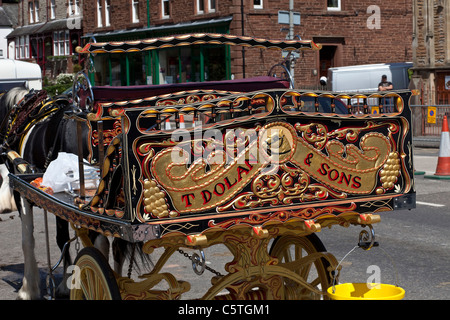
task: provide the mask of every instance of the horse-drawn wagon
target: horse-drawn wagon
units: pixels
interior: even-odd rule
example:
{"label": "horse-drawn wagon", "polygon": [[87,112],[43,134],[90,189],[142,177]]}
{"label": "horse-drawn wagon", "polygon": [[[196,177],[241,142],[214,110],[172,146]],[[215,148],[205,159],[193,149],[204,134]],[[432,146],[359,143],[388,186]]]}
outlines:
{"label": "horse-drawn wagon", "polygon": [[[410,92],[341,93],[295,90],[289,81],[268,77],[239,80],[138,87],[91,87],[86,76],[80,73],[74,83],[73,100],[76,108],[64,113],[64,118],[73,120],[78,130],[79,189],[54,194],[32,182],[45,173],[13,173],[9,175],[13,189],[32,203],[71,223],[85,246],[76,259],[80,284],[72,288],[70,295],[75,299],[176,299],[189,290],[191,285],[169,273],[161,271],[172,254],[189,247],[198,251],[190,257],[195,272],[202,274],[206,267],[203,249],[220,244],[225,245],[234,258],[225,265],[226,274],[216,273],[201,299],[319,299],[327,296],[326,291],[336,279],[338,263],[333,255],[327,252],[315,233],[326,227],[355,225],[370,226],[380,221],[380,212],[414,208],[415,204],[413,176]],[[205,34],[171,37],[134,42],[89,44],[80,52],[93,53],[146,50],[158,47],[206,43],[222,43],[291,50],[320,48],[310,41],[271,41],[233,36]],[[132,244],[140,244],[144,253],[150,254],[157,248],[164,248],[164,252],[150,272],[141,275],[139,281],[113,272],[106,258],[95,249],[86,234],[86,230],[122,239]],[[85,188],[84,168],[86,161],[99,172],[94,189]],[[169,289],[158,289],[155,285],[166,281]],[[366,247],[372,247],[374,238],[369,237]],[[360,112],[356,111],[355,102],[360,104]],[[19,166],[28,163],[14,162]]]}

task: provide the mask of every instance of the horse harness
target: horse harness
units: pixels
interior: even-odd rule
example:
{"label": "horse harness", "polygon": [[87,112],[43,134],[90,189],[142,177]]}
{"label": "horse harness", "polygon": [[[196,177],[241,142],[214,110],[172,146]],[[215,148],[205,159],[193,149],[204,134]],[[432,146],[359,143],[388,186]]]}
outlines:
{"label": "horse harness", "polygon": [[[33,172],[35,169],[29,168],[29,163],[22,159],[13,149],[19,150],[23,142],[23,138],[26,134],[34,125],[60,110],[64,106],[58,103],[54,103],[58,100],[49,99],[46,91],[42,90],[38,91],[32,90],[27,94],[9,110],[2,123],[1,122],[0,133],[6,125],[7,129],[5,134],[2,138],[2,143],[0,148],[8,153],[8,156],[16,168],[22,165],[22,171],[31,169]],[[58,139],[55,139],[53,148],[51,149],[47,158],[52,156],[52,153]],[[62,126],[61,121],[58,125],[58,134]],[[48,158],[46,163],[48,166]],[[14,147],[18,144],[16,148]]]}

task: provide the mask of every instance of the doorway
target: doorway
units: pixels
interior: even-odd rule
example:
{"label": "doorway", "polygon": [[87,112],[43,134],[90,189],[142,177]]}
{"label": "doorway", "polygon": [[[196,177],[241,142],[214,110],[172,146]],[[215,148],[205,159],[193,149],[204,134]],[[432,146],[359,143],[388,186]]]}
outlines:
{"label": "doorway", "polygon": [[313,37],[313,41],[316,43],[320,43],[322,46],[318,53],[317,65],[316,69],[317,81],[323,76],[328,77],[328,69],[334,67],[338,67],[343,65],[343,60],[342,56],[343,48],[345,45],[345,37]]}
{"label": "doorway", "polygon": [[320,56],[319,61],[319,77],[325,76],[326,78],[328,73],[328,69],[336,66],[336,62],[335,60],[337,48],[337,46],[331,45],[324,45],[320,51],[319,52]]}

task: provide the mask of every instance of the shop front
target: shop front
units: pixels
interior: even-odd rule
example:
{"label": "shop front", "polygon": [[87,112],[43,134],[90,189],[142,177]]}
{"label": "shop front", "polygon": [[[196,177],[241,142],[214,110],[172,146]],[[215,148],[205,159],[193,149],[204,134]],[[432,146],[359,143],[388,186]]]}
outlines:
{"label": "shop front", "polygon": [[[230,65],[230,50],[228,45],[212,45],[201,44],[174,48],[157,49],[141,52],[115,53],[96,55],[92,57],[89,70],[90,78],[94,85],[126,86],[152,84],[162,84],[227,80],[231,78]],[[100,42],[105,41],[125,41],[159,37],[176,34],[205,32],[222,33],[228,33],[231,18],[221,18],[204,22],[193,22],[169,26],[162,26],[130,31],[120,31],[102,34],[84,35],[85,42],[92,41]]]}

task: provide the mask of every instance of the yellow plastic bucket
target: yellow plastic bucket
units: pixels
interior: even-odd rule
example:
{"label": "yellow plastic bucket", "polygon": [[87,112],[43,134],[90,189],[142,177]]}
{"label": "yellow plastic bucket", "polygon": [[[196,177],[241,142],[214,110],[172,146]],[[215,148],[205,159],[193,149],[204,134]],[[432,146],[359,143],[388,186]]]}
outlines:
{"label": "yellow plastic bucket", "polygon": [[329,297],[334,300],[402,300],[405,294],[405,290],[397,286],[386,284],[369,284],[372,288],[368,287],[367,283],[345,283],[329,287],[327,291]]}

